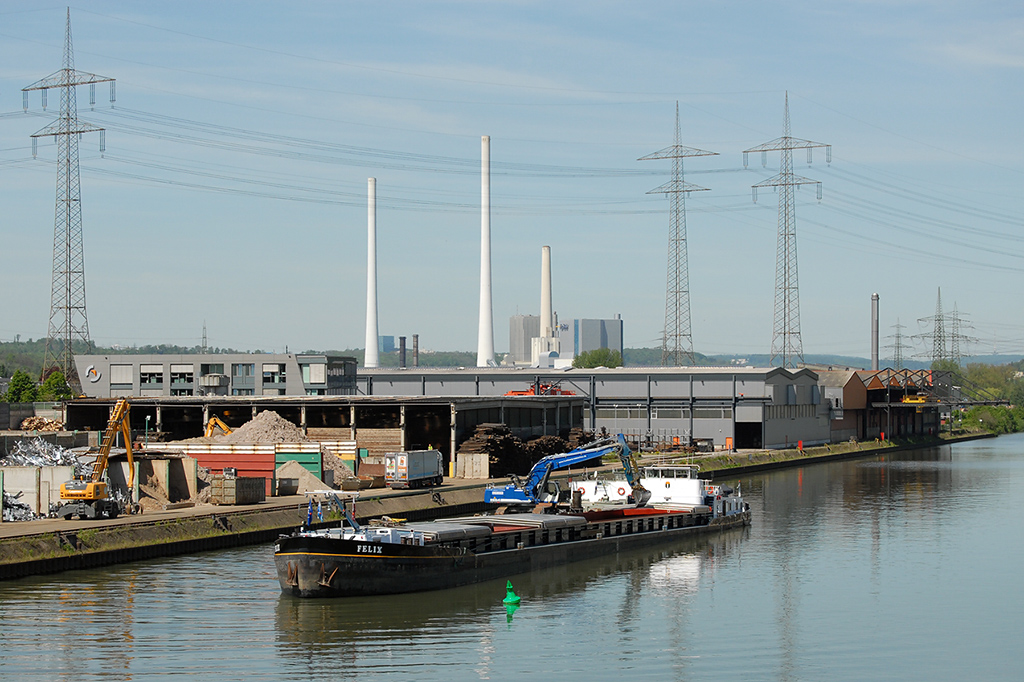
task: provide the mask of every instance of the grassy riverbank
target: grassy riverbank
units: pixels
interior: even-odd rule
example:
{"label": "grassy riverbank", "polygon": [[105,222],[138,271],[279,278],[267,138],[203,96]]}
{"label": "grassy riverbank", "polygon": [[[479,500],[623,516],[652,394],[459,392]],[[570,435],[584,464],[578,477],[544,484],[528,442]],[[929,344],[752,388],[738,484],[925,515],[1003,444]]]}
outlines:
{"label": "grassy riverbank", "polygon": [[938,436],[923,436],[894,440],[858,441],[790,449],[725,452],[683,457],[679,457],[674,453],[643,453],[643,463],[660,462],[699,464],[702,475],[723,476],[732,473],[744,473],[809,463],[871,455],[890,450],[895,451],[939,446],[955,442],[992,437],[996,435],[980,430],[970,432],[962,431],[951,434],[945,433]]}
{"label": "grassy riverbank", "polygon": [[277,508],[264,511],[224,512],[147,523],[143,521],[124,525],[102,525],[90,528],[61,530],[0,540],[0,565],[68,557],[75,555],[159,546],[274,530],[300,524],[305,520],[305,512],[296,508],[286,509]]}

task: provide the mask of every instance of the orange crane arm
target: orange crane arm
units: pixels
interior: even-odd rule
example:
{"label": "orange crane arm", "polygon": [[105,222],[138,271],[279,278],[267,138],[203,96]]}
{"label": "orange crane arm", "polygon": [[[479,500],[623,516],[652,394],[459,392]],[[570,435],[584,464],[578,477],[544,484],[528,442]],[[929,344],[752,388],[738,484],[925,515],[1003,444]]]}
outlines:
{"label": "orange crane arm", "polygon": [[93,464],[93,469],[90,478],[93,482],[99,482],[107,468],[110,452],[119,431],[122,435],[127,451],[129,469],[128,490],[132,491],[134,484],[134,465],[129,414],[130,406],[127,399],[121,398],[115,405],[100,447],[99,453]]}

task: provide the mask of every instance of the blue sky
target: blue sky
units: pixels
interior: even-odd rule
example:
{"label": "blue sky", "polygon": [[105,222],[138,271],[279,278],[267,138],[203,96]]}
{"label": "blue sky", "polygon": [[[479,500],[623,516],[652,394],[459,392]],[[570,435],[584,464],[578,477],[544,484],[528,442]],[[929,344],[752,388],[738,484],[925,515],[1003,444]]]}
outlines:
{"label": "blue sky", "polygon": [[[76,68],[118,79],[113,110],[101,85],[91,112],[86,87],[78,92],[79,117],[107,129],[105,155],[95,134],[82,138],[80,149],[89,326],[98,344],[199,343],[205,319],[211,345],[276,351],[362,347],[365,312],[366,178],[376,176],[380,333],[419,336],[425,350],[476,349],[479,268],[480,135],[491,135],[495,349],[508,350],[508,316],[539,312],[540,247],[552,246],[554,307],[561,318],[623,316],[627,347],[657,346],[664,326],[668,200],[645,192],[669,180],[670,162],[636,160],[672,143],[675,101],[680,105],[682,143],[721,154],[686,162],[686,179],[711,190],[689,195],[687,216],[693,340],[698,353],[767,353],[771,345],[778,196],[762,189],[755,205],[749,187],[778,172],[778,154],[744,168],[741,151],[781,136],[784,95],[789,91],[793,136],[833,144],[832,164],[795,153],[795,171],[824,183],[821,203],[810,186],[798,191],[796,207],[804,353],[869,354],[870,293],[880,293],[882,334],[927,332],[940,286],[946,313],[956,307],[975,353],[1024,352],[1019,296],[1024,268],[1024,215],[1019,198],[1024,168],[1020,119],[1024,62],[1024,9],[1017,3],[940,2],[756,3],[515,2],[89,2],[71,6]],[[0,220],[5,250],[0,339],[43,337],[49,311],[55,170],[52,137],[32,159],[29,136],[55,118],[59,97],[51,91],[45,113],[35,92],[25,115],[20,89],[60,69],[66,7],[8,0],[0,4]]]}

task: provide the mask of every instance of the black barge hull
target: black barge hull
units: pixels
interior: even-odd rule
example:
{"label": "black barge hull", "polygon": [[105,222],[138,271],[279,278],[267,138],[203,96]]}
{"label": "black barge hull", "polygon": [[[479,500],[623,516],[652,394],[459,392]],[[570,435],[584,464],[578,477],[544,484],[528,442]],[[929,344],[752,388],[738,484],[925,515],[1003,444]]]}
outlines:
{"label": "black barge hull", "polygon": [[745,511],[730,516],[717,518],[701,524],[609,535],[598,532],[590,538],[488,551],[479,553],[460,547],[384,544],[335,538],[292,536],[279,539],[275,553],[275,561],[282,592],[300,597],[342,597],[379,595],[445,589],[552,567],[648,546],[669,543],[685,537],[718,532],[749,525],[751,512]]}

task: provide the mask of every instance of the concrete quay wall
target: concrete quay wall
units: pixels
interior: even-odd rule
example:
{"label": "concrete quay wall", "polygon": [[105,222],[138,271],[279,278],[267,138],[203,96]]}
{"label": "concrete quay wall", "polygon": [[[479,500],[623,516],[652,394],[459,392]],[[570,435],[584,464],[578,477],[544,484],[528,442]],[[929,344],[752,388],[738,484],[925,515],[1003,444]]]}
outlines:
{"label": "concrete quay wall", "polygon": [[[6,537],[0,537],[0,580],[98,567],[126,562],[264,543],[307,523],[308,502],[303,495],[290,498],[277,498],[275,502],[230,509],[195,508],[142,516],[122,517],[114,520],[70,521],[55,519],[3,525]],[[414,520],[475,513],[483,509],[483,487],[440,489],[436,495],[426,492],[369,495],[356,501],[356,519],[362,522],[385,515]],[[310,527],[338,526],[339,521],[326,521]]]}

